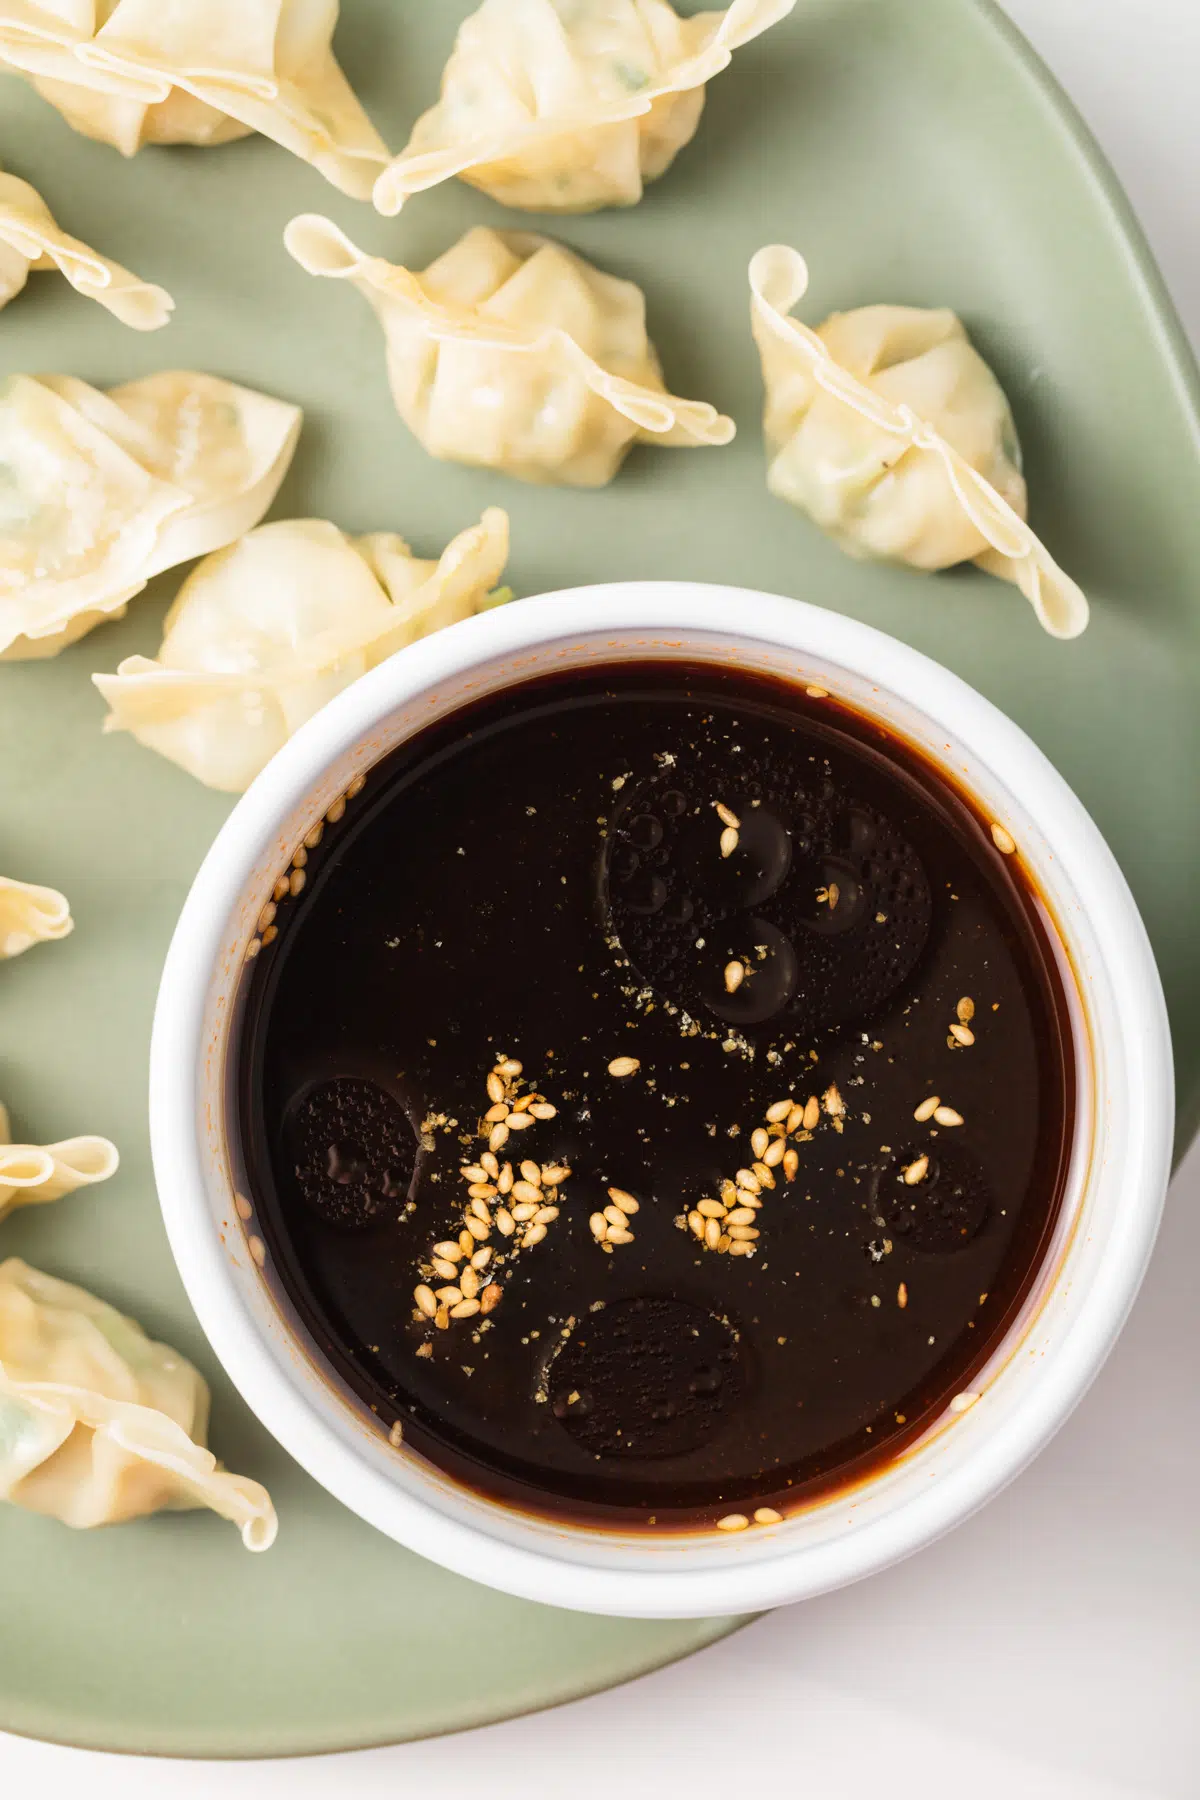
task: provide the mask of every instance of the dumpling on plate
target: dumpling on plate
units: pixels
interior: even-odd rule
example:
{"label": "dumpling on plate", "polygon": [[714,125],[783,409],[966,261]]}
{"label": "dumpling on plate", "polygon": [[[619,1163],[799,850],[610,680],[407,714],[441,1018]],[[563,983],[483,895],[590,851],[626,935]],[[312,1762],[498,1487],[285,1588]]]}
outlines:
{"label": "dumpling on plate", "polygon": [[332,697],[396,650],[509,596],[493,592],[502,575],[508,551],[508,516],[490,507],[478,525],[458,534],[437,562],[415,559],[404,540],[391,532],[350,539],[331,523],[313,519],[271,522],[202,562],[186,580],[166,618],[159,658],[128,657],[115,674],[92,677],[111,709],[104,730],[125,730],[211,787],[235,792],[244,790],[291,734]]}
{"label": "dumpling on plate", "polygon": [[636,284],[603,273],[560,244],[539,236],[475,227],[424,271],[416,272],[361,253],[330,220],[304,214],[289,223],[284,240],[292,256],[312,274],[348,280],[368,299],[384,327],[391,391],[402,419],[434,457],[501,470],[526,481],[591,487],[608,483],[635,442],[694,447],[729,443],[736,427],[707,403],[678,399],[667,393],[657,355],[647,335],[644,296]]}
{"label": "dumpling on plate", "polygon": [[7,0],[0,0],[0,64],[26,76],[78,131],[132,155],[145,143],[215,145],[258,131],[315,166],[332,184],[353,197],[367,199],[389,153],[350,87],[333,54],[331,41],[338,14],[337,0],[204,0],[204,4],[180,4],[175,0]]}
{"label": "dumpling on plate", "polygon": [[1026,525],[1026,492],[1016,429],[1005,394],[953,312],[878,304],[831,316],[815,331],[789,315],[809,284],[806,264],[797,251],[779,244],[761,249],[750,262],[752,328],[762,359],[766,396],[764,426],[769,455],[768,487],[804,511],[852,555],[898,561],[935,571],[969,560],[1021,588],[1047,632],[1063,639],[1079,635],[1088,623],[1088,601]]}
{"label": "dumpling on plate", "polygon": [[0,959],[15,957],[39,942],[58,940],[68,935],[74,928],[68,899],[55,889],[0,876]]}
{"label": "dumpling on plate", "polygon": [[144,332],[167,324],[175,302],[163,289],[145,282],[61,231],[35,187],[0,169],[0,309],[23,290],[29,271],[58,269],[78,292],[99,302],[124,324]]}
{"label": "dumpling on plate", "polygon": [[80,1288],[41,1273],[15,1257],[0,1263],[0,1497],[79,1529],[117,1523],[159,1511],[209,1508],[238,1526],[247,1548],[264,1551],[274,1541],[278,1522],[268,1493],[258,1482],[225,1472],[206,1447],[210,1392],[197,1370],[173,1350],[149,1339],[137,1324]]}
{"label": "dumpling on plate", "polygon": [[103,1136],[85,1135],[44,1146],[12,1144],[8,1112],[0,1104],[0,1220],[19,1207],[49,1203],[84,1187],[108,1180],[119,1167],[119,1155],[115,1146]]}
{"label": "dumpling on plate", "polygon": [[796,0],[733,0],[727,9],[680,17],[668,0],[487,0],[463,23],[444,73],[440,100],[418,120],[407,146],[377,179],[374,205],[386,215],[398,213],[408,196],[456,176],[514,208],[551,212],[579,212],[638,202],[645,184],[661,176],[697,130],[708,81],[727,67],[735,50],[792,12]]}
{"label": "dumpling on plate", "polygon": [[0,387],[0,463],[6,477],[0,495],[0,660],[52,656],[106,618],[118,617],[154,574],[235,540],[259,521],[274,497],[294,452],[302,416],[299,408],[206,374],[166,371],[104,392],[71,377],[17,375]]}

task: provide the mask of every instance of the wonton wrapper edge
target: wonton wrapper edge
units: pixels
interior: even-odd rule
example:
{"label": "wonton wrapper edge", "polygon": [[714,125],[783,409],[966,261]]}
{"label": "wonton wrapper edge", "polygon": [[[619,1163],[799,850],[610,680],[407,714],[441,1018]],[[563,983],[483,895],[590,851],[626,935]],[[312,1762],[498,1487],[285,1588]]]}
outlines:
{"label": "wonton wrapper edge", "polygon": [[801,254],[787,245],[768,245],[758,251],[748,265],[754,320],[804,360],[810,376],[826,392],[875,426],[940,459],[956,501],[989,548],[973,559],[989,572],[1014,583],[1029,600],[1043,629],[1058,639],[1077,637],[1088,625],[1089,605],[1081,589],[1057,564],[1028,525],[1001,496],[938,432],[906,405],[893,405],[846,370],[812,329],[788,314],[808,289],[808,269]]}
{"label": "wonton wrapper edge", "polygon": [[[25,882],[9,877],[0,876],[0,960],[11,959],[40,942],[57,941],[69,935],[74,926],[67,897],[53,888]],[[17,917],[6,926],[4,921],[6,913]],[[0,1144],[5,1141],[0,1130]]]}
{"label": "wonton wrapper edge", "polygon": [[[77,292],[100,303],[122,323],[138,331],[156,330],[167,324],[176,304],[166,290],[146,282],[61,230],[38,191],[30,184],[0,169],[0,248],[6,245],[28,264],[27,273],[57,268]],[[23,280],[6,294],[0,281],[0,308],[24,286]]]}
{"label": "wonton wrapper edge", "polygon": [[50,1203],[82,1188],[107,1180],[117,1171],[120,1159],[115,1145],[108,1139],[93,1135],[83,1135],[43,1146],[12,1143],[7,1109],[0,1103],[0,1222],[12,1211],[24,1206]]}

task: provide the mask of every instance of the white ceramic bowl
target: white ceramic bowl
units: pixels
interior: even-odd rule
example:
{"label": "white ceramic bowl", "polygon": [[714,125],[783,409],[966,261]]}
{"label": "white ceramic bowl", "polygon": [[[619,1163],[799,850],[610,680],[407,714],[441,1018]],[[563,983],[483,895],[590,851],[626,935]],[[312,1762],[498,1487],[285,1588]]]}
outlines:
{"label": "white ceramic bowl", "polygon": [[[284,747],[237,806],[208,854],[186,903],[165,965],[154,1028],[150,1104],[155,1173],[172,1247],[191,1300],[217,1354],[258,1418],[314,1477],[365,1520],[428,1558],[517,1595],[572,1608],[639,1617],[747,1612],[818,1593],[877,1570],[928,1543],[992,1497],[1045,1444],[1083,1394],[1115,1340],[1140,1282],[1157,1228],[1170,1165],[1174,1100],[1170,1043],[1160,983],[1141,920],[1113,857],[1082,806],[1028,737],[983,698],[926,657],[861,624],[796,601],[700,584],[633,583],[568,591],[496,609],[406,649],[333,700]],[[468,701],[542,671],[680,656],[764,670],[820,685],[888,726],[952,772],[1016,841],[1047,902],[1075,979],[1079,1100],[1069,1188],[1056,1238],[1020,1317],[977,1383],[977,1402],[940,1420],[912,1449],[857,1487],[822,1500],[775,1528],[654,1539],[566,1525],[521,1514],[466,1490],[387,1438],[323,1376],[259,1270],[262,1248],[247,1201],[234,1196],[225,1133],[236,982],[259,912],[302,837],[352,780],[414,731]]]}

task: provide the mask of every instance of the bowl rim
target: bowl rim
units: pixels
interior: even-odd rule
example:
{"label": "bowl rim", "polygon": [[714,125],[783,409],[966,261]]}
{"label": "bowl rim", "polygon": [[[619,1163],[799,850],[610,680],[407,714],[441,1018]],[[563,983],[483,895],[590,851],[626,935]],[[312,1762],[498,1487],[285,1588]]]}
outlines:
{"label": "bowl rim", "polygon": [[[515,1595],[587,1611],[653,1618],[743,1612],[815,1595],[877,1571],[932,1541],[990,1499],[1044,1447],[1097,1375],[1128,1314],[1153,1247],[1170,1172],[1173,1122],[1173,1068],[1165,1002],[1145,928],[1112,852],[1073,791],[1021,728],[958,676],[884,632],[810,603],[740,588],[693,582],[632,581],[568,589],[490,610],[407,647],[336,696],[285,744],[234,807],[204,859],[185,902],[164,964],[152,1034],[149,1095],[152,1158],[163,1218],[184,1286],[216,1356],[263,1425],[310,1474],[360,1516],[417,1552]],[[633,633],[694,633],[832,664],[887,689],[994,768],[1041,829],[1064,867],[1086,869],[1087,920],[1107,953],[1103,963],[1121,1025],[1144,1079],[1131,1092],[1123,1176],[1128,1196],[1114,1222],[1106,1252],[1039,1381],[973,1449],[970,1458],[879,1519],[858,1523],[825,1543],[789,1547],[782,1532],[770,1550],[720,1566],[680,1566],[676,1557],[632,1569],[494,1538],[391,1483],[326,1422],[275,1360],[237,1290],[228,1255],[212,1223],[197,1127],[204,1058],[206,1002],[230,918],[263,846],[327,770],[400,706],[480,665],[559,642]]]}

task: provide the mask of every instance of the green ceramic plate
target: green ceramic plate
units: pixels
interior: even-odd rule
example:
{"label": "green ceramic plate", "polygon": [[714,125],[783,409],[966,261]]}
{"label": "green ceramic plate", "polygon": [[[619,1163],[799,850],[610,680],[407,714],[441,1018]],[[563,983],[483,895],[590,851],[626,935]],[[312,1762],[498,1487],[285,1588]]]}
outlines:
{"label": "green ceramic plate", "polygon": [[[294,212],[325,209],[370,248],[422,264],[473,221],[512,221],[479,194],[451,183],[389,222],[337,194],[302,164],[261,139],[213,151],[148,150],[131,164],[77,136],[23,84],[0,78],[0,161],[39,184],[62,223],[176,294],[177,320],[158,336],[137,337],[47,275],[0,316],[0,371],[60,369],[105,385],[165,366],[209,369],[303,403],[308,424],[273,515],[327,515],[350,530],[397,527],[428,555],[494,500],[513,516],[512,582],[520,593],[640,576],[708,579],[800,595],[867,619],[948,663],[1021,722],[1059,765],[1107,832],[1140,901],[1161,963],[1175,1025],[1185,1138],[1200,1104],[1200,963],[1194,949],[1200,712],[1195,593],[1200,547],[1195,371],[1141,240],[1094,147],[1045,73],[987,0],[801,0],[792,20],[748,48],[712,89],[699,138],[639,208],[548,225],[602,266],[642,282],[673,390],[713,400],[743,428],[727,451],[637,453],[608,492],[536,490],[426,459],[390,409],[378,331],[358,296],[304,276],[284,255],[279,234]],[[475,1725],[611,1685],[718,1637],[738,1621],[639,1623],[587,1618],[512,1601],[420,1561],[358,1523],[286,1460],[223,1379],[186,1304],[159,1221],[147,1150],[146,1051],[159,968],[181,899],[229,804],[125,738],[103,739],[89,672],[154,648],[173,578],[55,662],[0,668],[0,867],[70,893],[77,933],[0,969],[0,1087],[21,1134],[40,1141],[92,1129],[118,1139],[126,1160],[115,1183],[4,1226],[2,1249],[94,1287],[194,1358],[214,1383],[214,1444],[227,1463],[271,1484],[282,1522],[275,1550],[248,1556],[231,1528],[205,1515],[167,1518],[87,1536],[1,1508],[0,1727],[85,1745],[205,1756],[300,1752],[379,1743]],[[1024,439],[1036,527],[1093,597],[1092,629],[1071,646],[1046,640],[1015,590],[971,573],[935,579],[851,563],[763,489],[758,368],[747,328],[746,263],[760,243],[783,239],[801,246],[813,267],[812,313],[878,299],[956,307],[1009,390]],[[337,50],[384,135],[396,146],[431,95],[467,0],[345,0]]]}

